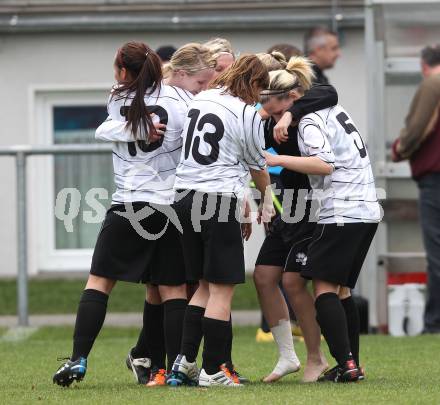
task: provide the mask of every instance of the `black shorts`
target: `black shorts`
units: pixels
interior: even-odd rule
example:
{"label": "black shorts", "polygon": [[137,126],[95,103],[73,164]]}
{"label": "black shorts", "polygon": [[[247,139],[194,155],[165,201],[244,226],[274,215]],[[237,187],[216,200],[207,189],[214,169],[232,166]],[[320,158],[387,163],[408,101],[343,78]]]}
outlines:
{"label": "black shorts", "polygon": [[313,235],[313,238],[309,246],[307,262],[301,273],[304,278],[321,280],[350,288],[354,288],[364,261],[378,226],[378,223],[365,223],[346,223],[342,226],[335,224],[318,224]]}
{"label": "black shorts", "polygon": [[[236,198],[212,194],[200,193],[193,191],[184,190],[178,192],[175,205],[183,230],[181,239],[185,262],[186,276],[188,282],[196,282],[201,279],[218,284],[237,284],[245,282],[245,269],[243,241],[240,222],[236,219],[236,213],[238,200]],[[206,219],[197,218],[199,212],[206,214]]]}
{"label": "black shorts", "polygon": [[256,265],[262,265],[283,267],[285,272],[300,272],[307,259],[308,246],[311,240],[316,224],[312,222],[287,223],[282,221],[281,217],[277,217],[269,227],[269,231],[264,241],[257,258]]}
{"label": "black shorts", "polygon": [[182,249],[178,231],[172,223],[168,221],[167,216],[145,202],[136,202],[131,204],[135,213],[147,206],[154,211],[149,216],[137,222],[135,228],[128,218],[119,215],[119,213],[127,214],[126,208],[124,204],[113,205],[107,212],[95,245],[90,273],[94,275],[111,279],[139,283],[149,283],[157,285],[180,285],[186,283]]}

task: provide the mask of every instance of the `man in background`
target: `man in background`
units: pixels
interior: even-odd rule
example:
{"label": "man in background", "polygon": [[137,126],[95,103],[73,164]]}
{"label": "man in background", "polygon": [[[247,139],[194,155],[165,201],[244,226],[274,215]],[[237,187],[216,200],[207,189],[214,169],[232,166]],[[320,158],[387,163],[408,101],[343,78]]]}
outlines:
{"label": "man in background", "polygon": [[424,320],[424,333],[440,333],[440,44],[424,48],[421,53],[421,67],[423,79],[413,99],[403,128],[398,139],[393,144],[392,157],[394,161],[409,159],[412,175],[420,190],[419,205],[421,224],[428,265],[427,301]]}
{"label": "man in background", "polygon": [[322,84],[329,84],[329,81],[327,77],[324,73],[325,70],[333,68],[336,61],[341,55],[338,38],[337,34],[327,28],[321,27],[314,27],[305,34],[304,41],[304,53],[314,64],[314,71],[316,76],[315,83]]}

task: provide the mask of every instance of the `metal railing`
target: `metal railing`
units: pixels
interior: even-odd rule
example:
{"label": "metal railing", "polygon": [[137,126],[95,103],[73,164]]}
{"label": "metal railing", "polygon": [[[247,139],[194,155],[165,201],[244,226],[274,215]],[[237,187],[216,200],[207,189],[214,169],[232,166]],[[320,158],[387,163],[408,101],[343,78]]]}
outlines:
{"label": "metal railing", "polygon": [[39,146],[27,145],[18,145],[0,148],[0,156],[11,156],[15,158],[16,168],[16,187],[17,209],[17,304],[18,326],[29,326],[28,305],[28,275],[27,216],[27,177],[26,169],[27,165],[27,157],[33,155],[85,154],[108,153],[112,151],[112,146],[108,144],[66,144],[62,145]]}

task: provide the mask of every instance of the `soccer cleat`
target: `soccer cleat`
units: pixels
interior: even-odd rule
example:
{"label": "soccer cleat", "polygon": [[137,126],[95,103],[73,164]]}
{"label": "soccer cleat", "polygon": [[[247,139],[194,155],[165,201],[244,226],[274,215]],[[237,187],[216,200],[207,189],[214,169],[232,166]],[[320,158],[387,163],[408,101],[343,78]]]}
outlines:
{"label": "soccer cleat", "polygon": [[231,387],[242,387],[243,385],[239,383],[235,382],[228,368],[224,365],[220,366],[220,371],[212,375],[207,374],[203,368],[201,371],[199,377],[199,386],[204,387],[220,386]]}
{"label": "soccer cleat", "polygon": [[359,376],[358,380],[360,381],[365,379],[365,369],[361,366],[359,366]]}
{"label": "soccer cleat", "polygon": [[61,386],[65,387],[69,387],[75,380],[79,382],[83,379],[86,373],[87,367],[87,359],[82,357],[81,356],[78,360],[74,361],[69,360],[63,365],[59,368],[53,377],[53,382]]}
{"label": "soccer cleat", "polygon": [[126,361],[127,368],[132,371],[136,380],[138,384],[146,384],[149,382],[151,370],[151,358],[133,358],[131,349],[127,356]]}
{"label": "soccer cleat", "polygon": [[322,376],[318,378],[318,382],[323,382],[327,381],[343,383],[346,382],[356,382],[362,379],[361,374],[354,360],[350,359],[345,363],[343,367],[338,365],[327,371]]}
{"label": "soccer cleat", "polygon": [[256,342],[258,343],[262,343],[273,342],[274,340],[273,336],[271,332],[265,332],[260,328],[258,328],[256,335]]}
{"label": "soccer cleat", "polygon": [[245,383],[249,383],[249,379],[241,375],[235,368],[232,362],[229,361],[225,363],[225,366],[228,370],[234,382],[243,384]]}
{"label": "soccer cleat", "polygon": [[145,385],[148,387],[161,386],[165,386],[166,384],[166,371],[163,369],[159,369],[155,367],[151,369],[150,378],[149,382]]}
{"label": "soccer cleat", "polygon": [[234,380],[234,382],[242,384],[245,384],[250,382],[248,378],[240,374],[235,368],[236,367],[232,367],[232,369],[231,374]]}
{"label": "soccer cleat", "polygon": [[337,365],[332,368],[326,371],[319,377],[317,381],[320,382],[326,382],[330,381],[334,382],[336,378],[339,367],[338,365]]}
{"label": "soccer cleat", "polygon": [[184,355],[179,354],[176,359],[172,367],[171,373],[169,375],[167,379],[167,385],[175,387],[184,385],[191,386],[198,386],[198,379],[199,371],[196,362],[189,362]]}

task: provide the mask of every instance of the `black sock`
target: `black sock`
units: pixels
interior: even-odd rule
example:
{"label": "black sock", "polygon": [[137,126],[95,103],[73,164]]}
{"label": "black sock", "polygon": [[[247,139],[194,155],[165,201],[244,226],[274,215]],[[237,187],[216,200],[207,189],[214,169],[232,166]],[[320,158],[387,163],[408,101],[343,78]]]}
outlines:
{"label": "black sock", "polygon": [[348,336],[346,316],[340,300],[337,294],[333,293],[324,293],[317,297],[315,304],[317,315],[317,320],[321,328],[321,330],[326,340],[332,355],[336,360],[340,366],[343,366],[347,360],[351,358],[350,348],[350,344]]}
{"label": "black sock", "polygon": [[140,332],[136,346],[132,349],[131,354],[134,358],[150,358],[150,353],[148,347],[146,335],[146,331],[148,327],[147,320],[148,305],[149,305],[147,301],[144,302],[143,322],[143,326]]}
{"label": "black sock", "polygon": [[165,369],[165,360],[166,356],[164,336],[164,312],[162,304],[156,305],[146,302],[144,310],[144,328],[147,347],[150,355],[152,366],[161,369]]}
{"label": "black sock", "polygon": [[78,307],[73,339],[73,350],[71,360],[74,361],[81,357],[87,358],[96,338],[98,335],[103,325],[107,309],[108,295],[97,290],[91,289],[86,289],[82,293]]}
{"label": "black sock", "polygon": [[263,332],[268,333],[270,332],[270,328],[263,314],[262,313],[261,320],[261,324],[260,326],[263,331]]}
{"label": "black sock", "polygon": [[173,364],[177,356],[180,352],[182,340],[183,326],[185,312],[187,305],[187,299],[173,299],[165,302],[164,304],[164,326],[165,344],[167,356],[167,370],[171,370]]}
{"label": "black sock", "polygon": [[225,348],[225,355],[224,353],[225,362],[228,368],[232,369],[233,368],[232,355],[232,344],[233,340],[232,321],[230,317],[228,329],[226,334],[227,340]]}
{"label": "black sock", "polygon": [[228,337],[228,331],[230,327],[230,321],[226,321],[203,317],[202,321],[202,325],[204,341],[203,358],[202,367],[207,374],[211,375],[217,373],[221,365],[226,362],[225,355],[225,349],[227,345]]}
{"label": "black sock", "polygon": [[357,365],[360,366],[359,359],[359,346],[360,324],[359,311],[352,297],[351,296],[340,301],[344,309],[346,317],[351,351],[354,359]]}
{"label": "black sock", "polygon": [[185,312],[183,328],[182,343],[180,353],[184,355],[189,362],[193,362],[196,360],[200,345],[203,333],[202,330],[202,318],[205,311],[205,308],[197,306],[188,305]]}

